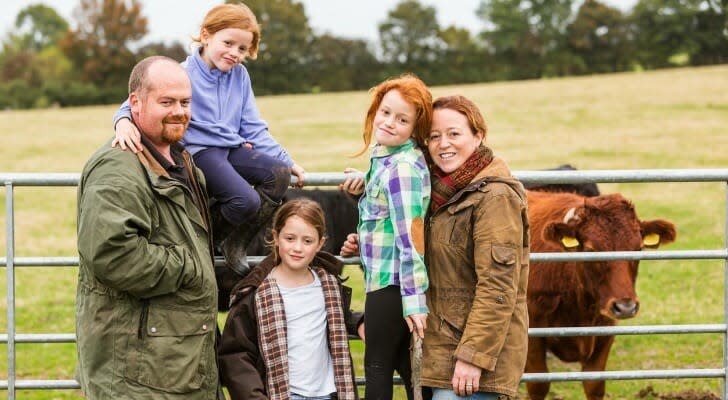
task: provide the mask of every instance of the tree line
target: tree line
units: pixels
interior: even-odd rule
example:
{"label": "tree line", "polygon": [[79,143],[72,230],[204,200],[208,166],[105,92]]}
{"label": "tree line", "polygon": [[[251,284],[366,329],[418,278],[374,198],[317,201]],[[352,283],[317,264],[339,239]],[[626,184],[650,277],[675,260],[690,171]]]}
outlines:
{"label": "tree line", "polygon": [[[304,93],[368,89],[384,78],[412,71],[431,85],[438,85],[594,74],[685,66],[728,63],[728,0],[640,0],[627,12],[595,0],[481,0],[475,14],[485,27],[480,33],[456,26],[439,26],[435,9],[416,0],[402,0],[389,11],[386,18],[378,23],[378,41],[314,33],[302,3],[295,0],[246,0],[246,4],[255,12],[263,28],[259,57],[246,63],[256,94]],[[143,43],[148,27],[141,0],[80,0],[73,13],[74,28],[52,8],[42,4],[31,5],[21,10],[16,17],[13,31],[3,37],[0,52],[0,109],[120,103],[127,95],[127,80],[130,69],[140,59],[152,54],[163,54],[182,61],[190,50],[188,44]]]}

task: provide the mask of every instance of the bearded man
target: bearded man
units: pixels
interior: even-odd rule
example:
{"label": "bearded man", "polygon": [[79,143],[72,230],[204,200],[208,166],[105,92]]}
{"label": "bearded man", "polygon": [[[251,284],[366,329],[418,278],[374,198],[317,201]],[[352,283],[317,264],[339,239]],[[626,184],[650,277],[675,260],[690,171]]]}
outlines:
{"label": "bearded man", "polygon": [[212,245],[204,179],[191,157],[178,142],[182,138],[190,119],[191,84],[185,70],[173,59],[155,56],[142,60],[134,67],[129,80],[129,97],[133,122],[142,134],[142,152],[135,153],[105,144],[90,157],[83,170],[78,192],[78,249],[80,262],[76,302],[76,331],[78,355],[77,377],[86,398],[93,399],[216,399],[220,396],[215,353],[217,294],[212,254]]}

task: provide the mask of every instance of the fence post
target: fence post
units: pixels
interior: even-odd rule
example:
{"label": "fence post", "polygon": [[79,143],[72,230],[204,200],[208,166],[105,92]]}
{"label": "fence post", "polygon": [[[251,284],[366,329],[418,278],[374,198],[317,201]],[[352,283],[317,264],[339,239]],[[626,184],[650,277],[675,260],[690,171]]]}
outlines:
{"label": "fence post", "polygon": [[[723,378],[723,389],[722,400],[728,400],[728,256],[724,261],[724,323],[726,323],[726,329],[723,333],[724,338],[723,347],[724,345],[723,360],[724,375]],[[728,180],[725,187],[726,194],[725,203],[725,213],[724,227],[725,231],[724,236],[724,245],[726,250],[728,251]]]}
{"label": "fence post", "polygon": [[8,375],[7,379],[8,385],[8,400],[15,400],[15,394],[16,369],[15,336],[15,293],[14,270],[14,226],[13,183],[7,180],[5,184],[6,192],[6,250],[7,302],[7,324],[8,340],[7,344],[8,360]]}

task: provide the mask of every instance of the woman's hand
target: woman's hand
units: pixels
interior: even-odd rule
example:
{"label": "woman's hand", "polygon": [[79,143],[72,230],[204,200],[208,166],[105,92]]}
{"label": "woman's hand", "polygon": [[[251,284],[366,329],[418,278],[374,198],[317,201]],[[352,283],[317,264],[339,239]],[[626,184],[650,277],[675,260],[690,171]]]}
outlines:
{"label": "woman's hand", "polygon": [[362,194],[364,190],[364,178],[359,171],[353,168],[346,168],[344,171],[345,174],[348,174],[343,183],[339,185],[340,190],[342,190],[357,196]]}
{"label": "woman's hand", "polygon": [[481,373],[481,368],[459,359],[456,362],[452,382],[453,391],[459,396],[469,396],[478,390]]}
{"label": "woman's hand", "polygon": [[118,144],[122,150],[128,149],[135,153],[142,151],[140,133],[136,126],[127,118],[120,118],[115,125],[115,138],[110,145],[114,147]]}
{"label": "woman's hand", "polygon": [[357,333],[363,342],[365,342],[365,326],[363,321],[357,328]]}
{"label": "woman's hand", "polygon": [[297,177],[297,181],[295,185],[298,188],[302,188],[304,184],[305,174],[304,168],[297,164],[293,164],[291,168],[291,174]]}
{"label": "woman's hand", "polygon": [[345,257],[350,257],[359,256],[358,234],[352,233],[347,235],[347,239],[343,244],[340,251],[340,256]]}
{"label": "woman's hand", "polygon": [[417,314],[412,314],[406,317],[405,318],[407,325],[411,334],[415,329],[420,338],[424,338],[424,330],[426,327],[427,313],[421,313]]}

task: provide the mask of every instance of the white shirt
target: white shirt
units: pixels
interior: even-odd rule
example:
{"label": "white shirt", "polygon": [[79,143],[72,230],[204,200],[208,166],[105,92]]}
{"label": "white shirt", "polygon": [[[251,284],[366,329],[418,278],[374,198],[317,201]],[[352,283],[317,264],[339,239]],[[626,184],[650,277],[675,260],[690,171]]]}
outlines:
{"label": "white shirt", "polygon": [[336,391],[334,380],[333,365],[328,345],[328,334],[324,296],[320,280],[317,274],[311,271],[315,281],[308,285],[294,288],[286,288],[279,285],[279,290],[283,299],[287,325],[287,334],[289,377],[290,391],[299,395],[310,397],[327,395]]}

